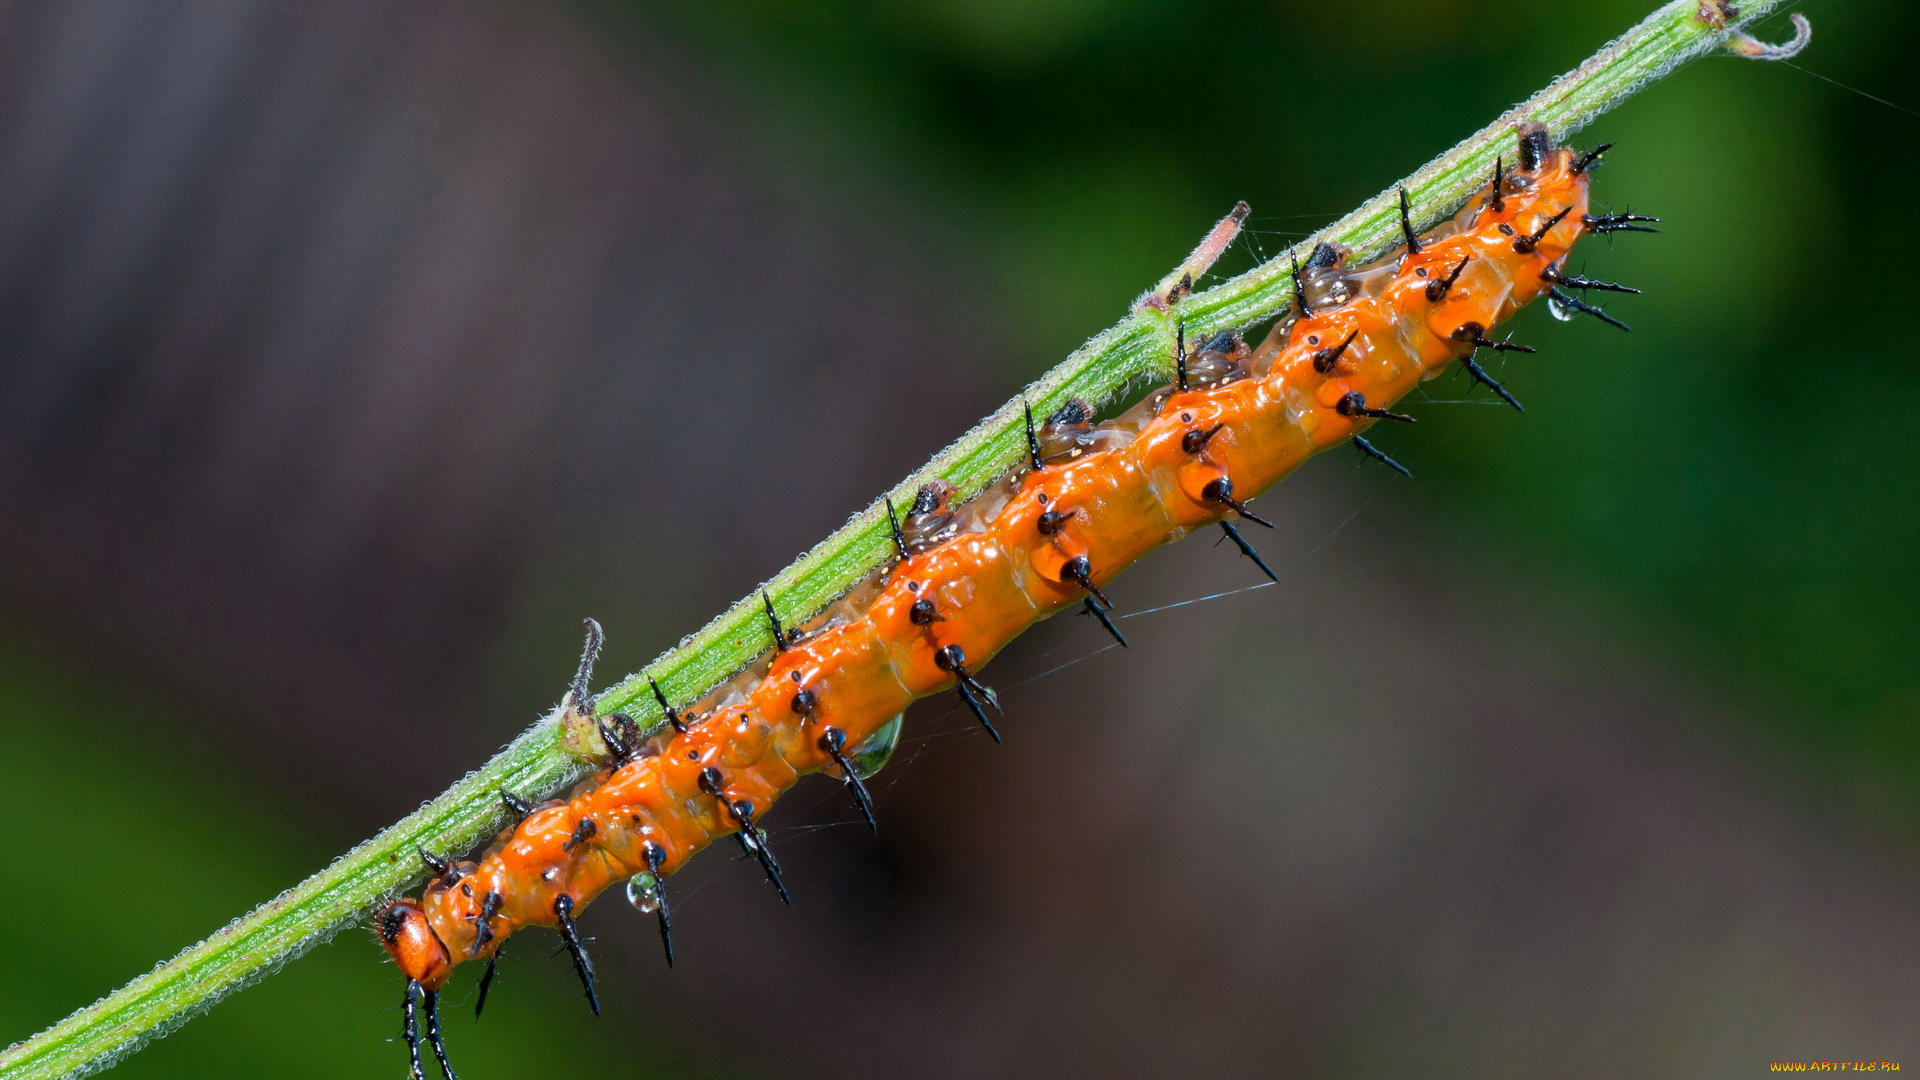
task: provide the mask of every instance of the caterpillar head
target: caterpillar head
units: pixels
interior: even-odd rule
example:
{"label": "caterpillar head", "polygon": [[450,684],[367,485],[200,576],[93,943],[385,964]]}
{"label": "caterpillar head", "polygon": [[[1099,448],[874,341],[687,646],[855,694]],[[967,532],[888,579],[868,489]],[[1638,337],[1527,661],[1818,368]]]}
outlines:
{"label": "caterpillar head", "polygon": [[429,990],[437,990],[450,978],[454,965],[446,948],[432,929],[420,904],[412,898],[401,898],[390,903],[375,916],[375,928],[381,943],[405,976]]}

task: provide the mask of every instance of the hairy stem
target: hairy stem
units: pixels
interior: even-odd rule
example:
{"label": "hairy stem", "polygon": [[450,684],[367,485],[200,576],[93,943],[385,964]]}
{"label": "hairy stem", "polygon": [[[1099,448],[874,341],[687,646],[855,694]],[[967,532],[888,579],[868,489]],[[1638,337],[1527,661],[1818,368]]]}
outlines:
{"label": "hairy stem", "polygon": [[[317,944],[424,875],[416,850],[461,852],[500,825],[499,789],[531,795],[553,792],[579,775],[584,764],[566,749],[557,709],[445,793],[312,877],[100,1001],[0,1055],[0,1078],[56,1078],[97,1072]],[[1403,181],[1417,224],[1431,223],[1459,206],[1490,177],[1496,154],[1511,154],[1512,126],[1521,121],[1541,122],[1562,138],[1685,62],[1720,48],[1740,26],[1778,6],[1783,0],[1739,0],[1737,15],[1726,0],[1673,0],[1578,67]],[[1086,344],[889,493],[896,503],[908,501],[919,484],[940,477],[971,494],[1011,468],[1021,454],[1023,403],[1042,416],[1075,396],[1096,405],[1110,401],[1145,375],[1167,373],[1172,332],[1167,314],[1150,308],[1136,311]],[[874,503],[764,586],[784,621],[798,621],[834,600],[892,554],[882,502]],[[770,642],[758,590],[656,660],[648,670],[675,702],[691,701],[769,648]],[[1289,257],[1285,255],[1180,303],[1178,313],[1190,336],[1251,325],[1285,310],[1291,296]],[[1399,236],[1397,192],[1392,188],[1303,243],[1337,241],[1364,259],[1395,246]],[[660,716],[643,676],[631,676],[599,697],[600,711],[624,711],[645,725]]]}

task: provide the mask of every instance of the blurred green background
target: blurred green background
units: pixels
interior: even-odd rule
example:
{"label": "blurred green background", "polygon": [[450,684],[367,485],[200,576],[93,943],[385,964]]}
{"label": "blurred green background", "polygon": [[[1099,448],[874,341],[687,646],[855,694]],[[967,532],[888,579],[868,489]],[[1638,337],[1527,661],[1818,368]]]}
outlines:
{"label": "blurred green background", "polygon": [[[23,1038],[265,900],[474,766],[556,696],[584,613],[614,633],[605,675],[640,667],[1121,312],[1238,198],[1255,208],[1230,274],[1340,215],[1522,98],[1645,14],[1643,4],[1039,0],[349,3],[313,11],[278,0],[189,5],[90,1],[0,7],[0,772],[19,819],[6,833],[0,1032]],[[1008,748],[993,755],[939,708],[884,798],[877,848],[819,788],[794,799],[780,830],[818,907],[787,916],[723,855],[685,876],[683,971],[661,973],[645,921],[594,911],[615,1008],[591,1022],[560,962],[523,947],[483,1023],[450,1025],[467,1080],[576,1069],[604,1075],[1747,1075],[1774,1058],[1900,1059],[1920,997],[1920,472],[1902,441],[1920,416],[1901,262],[1914,247],[1915,7],[1855,0],[1807,5],[1816,41],[1795,67],[1710,58],[1647,91],[1582,136],[1615,143],[1595,198],[1663,217],[1662,235],[1590,243],[1575,261],[1647,292],[1609,305],[1636,333],[1525,312],[1514,333],[1542,350],[1496,372],[1530,410],[1517,417],[1449,377],[1416,397],[1421,426],[1389,437],[1417,483],[1329,459],[1272,495],[1287,586],[1159,617],[1124,666],[1108,655],[1024,688]],[[348,933],[119,1067],[120,1075],[401,1075],[396,983],[367,934]],[[1128,579],[1132,609],[1247,584],[1221,553],[1178,551]],[[1064,625],[1002,659],[1003,685],[1091,649]]]}

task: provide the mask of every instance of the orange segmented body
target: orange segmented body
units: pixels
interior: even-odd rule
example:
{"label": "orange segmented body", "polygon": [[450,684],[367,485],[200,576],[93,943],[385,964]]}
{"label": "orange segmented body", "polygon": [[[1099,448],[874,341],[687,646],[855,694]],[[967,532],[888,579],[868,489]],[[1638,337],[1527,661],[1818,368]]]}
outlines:
{"label": "orange segmented body", "polygon": [[1241,517],[1265,525],[1242,505],[1318,452],[1355,439],[1381,418],[1404,419],[1386,406],[1479,348],[1517,348],[1489,338],[1493,328],[1556,285],[1609,287],[1564,276],[1558,268],[1583,232],[1627,227],[1624,219],[1588,217],[1587,159],[1547,146],[1543,129],[1526,128],[1518,163],[1450,219],[1381,259],[1351,267],[1340,250],[1322,244],[1295,274],[1299,309],[1254,350],[1232,334],[1217,335],[1180,358],[1181,378],[1113,420],[1098,424],[1075,402],[1034,430],[1030,463],[963,504],[942,484],[925,488],[896,530],[901,557],[794,634],[775,633],[778,648],[674,721],[651,735],[604,727],[617,758],[561,800],[533,808],[472,862],[439,863],[421,898],[395,900],[376,919],[381,940],[410,982],[426,992],[435,1051],[432,999],[461,962],[494,957],[510,936],[526,926],[559,926],[592,993],[590,971],[571,931],[571,916],[614,883],[641,880],[660,904],[659,883],[716,838],[738,832],[778,885],[779,872],[754,821],[804,774],[827,771],[845,780],[871,813],[848,754],[877,737],[915,698],[957,688],[983,722],[997,703],[973,678],[982,665],[1029,625],[1075,604],[1103,611],[1102,587],[1148,550],[1219,522],[1257,560],[1230,524]]}

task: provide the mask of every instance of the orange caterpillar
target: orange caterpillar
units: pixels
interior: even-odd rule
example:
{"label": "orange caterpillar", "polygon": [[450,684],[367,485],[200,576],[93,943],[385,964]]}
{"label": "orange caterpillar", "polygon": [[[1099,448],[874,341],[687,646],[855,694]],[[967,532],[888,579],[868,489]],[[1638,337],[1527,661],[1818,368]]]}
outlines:
{"label": "orange caterpillar", "polygon": [[[1449,221],[1416,236],[1401,192],[1405,246],[1370,265],[1348,266],[1342,250],[1321,244],[1295,272],[1295,312],[1256,351],[1226,332],[1176,356],[1178,379],[1114,420],[1096,424],[1085,405],[1071,402],[1029,433],[1027,464],[963,505],[944,484],[927,485],[893,531],[900,558],[803,627],[784,632],[768,601],[775,650],[683,714],[665,706],[668,725],[647,734],[617,713],[595,721],[586,683],[599,638],[595,627],[568,705],[571,719],[597,725],[613,759],[563,800],[532,807],[502,793],[519,818],[474,862],[425,857],[435,873],[420,899],[395,899],[376,916],[377,934],[407,979],[406,1030],[413,1080],[422,1080],[415,999],[425,1007],[426,1039],[450,1080],[436,1012],[437,995],[458,963],[486,958],[481,1004],[502,944],[523,926],[557,926],[597,1013],[591,967],[573,926],[574,915],[612,884],[626,881],[630,900],[657,913],[670,964],[673,949],[662,881],[714,839],[732,833],[788,896],[757,820],[804,774],[826,771],[844,781],[870,825],[871,805],[862,782],[892,750],[902,710],[917,698],[953,688],[992,735],[996,696],[976,680],[978,669],[1031,623],[1082,603],[1117,637],[1101,587],[1153,548],[1215,523],[1271,577],[1231,519],[1267,525],[1243,504],[1318,452],[1349,441],[1398,469],[1360,434],[1378,420],[1412,421],[1386,407],[1455,360],[1517,408],[1518,404],[1473,361],[1477,349],[1533,351],[1488,337],[1493,328],[1545,292],[1559,308],[1606,316],[1563,290],[1628,289],[1563,274],[1570,246],[1587,231],[1645,230],[1642,216],[1589,216],[1587,169],[1605,146],[1583,157],[1550,146],[1544,128],[1522,128],[1518,161]],[[1147,303],[1175,303],[1184,286]]]}

